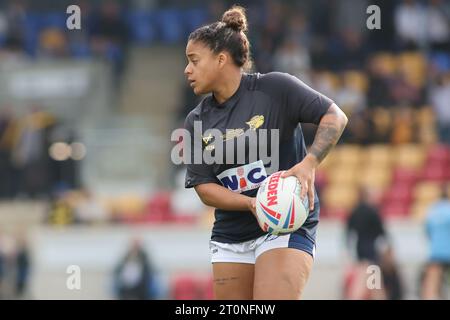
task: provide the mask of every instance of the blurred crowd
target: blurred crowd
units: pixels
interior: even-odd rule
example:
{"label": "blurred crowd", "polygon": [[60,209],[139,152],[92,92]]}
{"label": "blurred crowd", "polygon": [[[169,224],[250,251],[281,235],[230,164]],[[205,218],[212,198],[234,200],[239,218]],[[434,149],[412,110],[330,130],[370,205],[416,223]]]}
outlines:
{"label": "blurred crowd", "polygon": [[115,297],[122,300],[146,300],[159,298],[161,294],[161,288],[159,288],[157,281],[157,274],[144,245],[141,239],[135,238],[130,241],[130,244],[123,257],[121,257],[117,263],[113,272],[113,282]]}
{"label": "blurred crowd", "polygon": [[[255,71],[263,73],[274,71],[288,72],[296,76],[317,90],[329,96],[346,112],[350,120],[341,142],[362,144],[379,143],[433,143],[439,141],[449,143],[450,111],[450,3],[442,0],[360,1],[343,0],[339,1],[265,1],[261,4],[253,1],[242,1],[243,6],[247,4],[249,16],[249,34]],[[381,8],[381,30],[369,30],[366,26],[366,8],[374,3]],[[183,103],[180,107],[179,119],[183,119],[199,100],[186,86]],[[216,21],[229,3],[216,1],[209,7],[211,19]],[[307,144],[312,143],[315,127],[304,125]]]}
{"label": "blurred crowd", "polygon": [[[388,142],[398,143],[437,140],[450,142],[450,117],[448,105],[450,93],[450,2],[441,0],[354,1],[350,0],[332,1],[323,0],[311,1],[261,1],[248,0],[238,2],[247,8],[250,27],[249,32],[255,71],[264,73],[276,70],[293,74],[336,101],[347,113],[351,120],[342,141],[361,143]],[[44,1],[38,5],[26,0],[4,2],[0,9],[0,59],[13,62],[28,59],[100,59],[110,61],[116,72],[117,85],[126,65],[128,48],[132,45],[144,46],[177,44],[183,46],[190,32],[198,26],[218,20],[233,1],[215,0],[205,4],[198,1],[78,1],[82,17],[80,30],[68,30],[66,24],[67,15],[63,4],[73,4],[62,1],[57,8],[49,2]],[[366,10],[369,5],[379,5],[381,12],[381,29],[369,30],[366,25],[367,16]],[[182,120],[198,101],[187,85],[177,118]],[[435,116],[431,124],[417,123],[421,109],[431,109]],[[305,125],[306,139],[311,143],[314,129]],[[431,137],[427,129],[437,124],[436,138]],[[368,125],[374,130],[366,130]]]}
{"label": "blurred crowd", "polygon": [[115,73],[118,77],[123,69],[129,37],[127,26],[122,15],[122,7],[119,1],[106,1],[92,8],[90,1],[82,1],[78,3],[81,11],[81,29],[68,30],[66,23],[69,16],[66,12],[66,8],[73,2],[59,3],[57,8],[51,3],[43,1],[39,4],[24,0],[6,1],[0,9],[0,58],[9,63],[19,63],[24,60],[41,59],[53,60],[65,58],[80,59],[100,59],[110,61],[114,68]]}
{"label": "blurred crowd", "polygon": [[[393,244],[392,235],[388,231],[380,211],[380,203],[381,199],[375,189],[361,189],[359,202],[348,216],[345,224],[346,246],[350,258],[344,276],[342,298],[349,299],[399,300],[407,298],[405,277],[397,259],[398,254]],[[431,300],[442,299],[449,300],[450,278],[450,220],[450,182],[441,186],[439,198],[429,206],[423,225],[423,230],[426,235],[428,255],[426,259],[417,272],[415,285],[417,298]],[[381,277],[378,290],[370,290],[367,284],[370,280],[369,266],[378,266]]]}
{"label": "blurred crowd", "polygon": [[64,141],[70,144],[75,138],[75,134],[61,121],[42,107],[33,104],[26,114],[18,115],[13,108],[8,106],[0,108],[0,177],[0,199],[36,199],[47,200],[60,188],[77,188],[79,179],[76,162],[72,159],[60,158],[60,148],[54,143]]}
{"label": "blurred crowd", "polygon": [[0,233],[0,299],[25,299],[29,298],[28,285],[31,268],[31,258],[26,237],[21,232],[13,234],[7,233]]}

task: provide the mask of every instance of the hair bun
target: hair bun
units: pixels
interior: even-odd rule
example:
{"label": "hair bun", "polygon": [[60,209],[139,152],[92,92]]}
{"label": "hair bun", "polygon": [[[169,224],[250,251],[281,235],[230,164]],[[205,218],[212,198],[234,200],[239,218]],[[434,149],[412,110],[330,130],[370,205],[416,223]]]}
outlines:
{"label": "hair bun", "polygon": [[224,13],[222,19],[222,23],[223,21],[226,25],[226,26],[231,28],[236,31],[240,32],[241,31],[245,32],[248,30],[247,21],[244,8],[240,6],[233,6],[233,7]]}

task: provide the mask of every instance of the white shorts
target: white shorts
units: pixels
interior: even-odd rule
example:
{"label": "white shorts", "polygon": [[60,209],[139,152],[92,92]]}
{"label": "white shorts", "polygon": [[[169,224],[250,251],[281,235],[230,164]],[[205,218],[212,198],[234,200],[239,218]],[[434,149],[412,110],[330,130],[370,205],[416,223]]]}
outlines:
{"label": "white shorts", "polygon": [[291,234],[276,236],[268,234],[262,236],[256,239],[240,243],[223,243],[215,241],[210,241],[211,263],[222,262],[227,262],[255,264],[257,258],[263,253],[269,250],[277,248],[294,248],[309,253],[314,259],[315,253],[315,246],[314,242],[305,237],[295,233]]}

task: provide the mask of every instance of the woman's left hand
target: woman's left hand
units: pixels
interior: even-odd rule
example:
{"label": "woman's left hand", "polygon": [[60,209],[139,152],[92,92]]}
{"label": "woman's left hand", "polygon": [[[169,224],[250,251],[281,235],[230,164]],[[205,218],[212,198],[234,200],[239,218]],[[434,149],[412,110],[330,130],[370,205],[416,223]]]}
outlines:
{"label": "woman's left hand", "polygon": [[305,196],[308,195],[310,210],[314,210],[315,192],[314,188],[315,176],[315,170],[319,163],[317,159],[313,155],[309,154],[302,161],[283,173],[280,177],[285,178],[291,176],[295,176],[300,182],[302,187],[301,192],[301,199],[304,200]]}

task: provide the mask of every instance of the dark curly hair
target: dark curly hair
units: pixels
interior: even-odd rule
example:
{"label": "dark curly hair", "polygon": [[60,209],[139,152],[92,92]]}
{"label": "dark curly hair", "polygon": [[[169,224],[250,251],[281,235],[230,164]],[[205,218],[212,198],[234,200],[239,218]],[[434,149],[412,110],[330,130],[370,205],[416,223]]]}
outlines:
{"label": "dark curly hair", "polygon": [[222,51],[228,51],[236,65],[245,69],[250,69],[252,65],[250,57],[250,45],[246,33],[248,30],[248,26],[244,8],[240,6],[234,6],[222,15],[222,20],[199,28],[192,32],[187,41],[200,41],[206,44],[213,52],[217,54]]}

